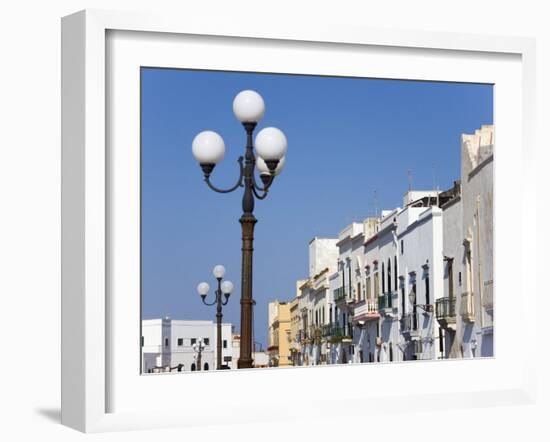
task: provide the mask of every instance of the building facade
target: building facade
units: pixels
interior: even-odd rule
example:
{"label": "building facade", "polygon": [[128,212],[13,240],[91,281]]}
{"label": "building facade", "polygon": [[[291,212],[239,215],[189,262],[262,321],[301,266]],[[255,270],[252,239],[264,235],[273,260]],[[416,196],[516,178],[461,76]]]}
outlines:
{"label": "building facade", "polygon": [[463,134],[461,140],[461,176],[447,191],[431,190],[409,190],[403,196],[403,208],[384,211],[378,216],[368,218],[362,223],[352,223],[341,231],[337,239],[313,239],[310,243],[309,278],[298,281],[296,297],[289,304],[292,365],[331,364],[493,356],[493,126],[484,126],[473,134]]}
{"label": "building facade", "polygon": [[[216,345],[217,337],[217,326],[213,321],[199,320],[177,320],[168,317],[160,319],[142,320],[142,373],[149,373],[171,371],[188,371],[211,370],[216,369],[217,351]],[[233,352],[232,325],[225,322],[222,326],[222,363],[232,368],[236,368],[236,362]],[[200,367],[199,364],[199,356],[193,345],[201,341],[205,344],[200,356]]]}
{"label": "building facade", "polygon": [[292,365],[291,361],[290,346],[290,330],[291,326],[290,315],[290,304],[286,302],[273,301],[269,303],[268,308],[269,331],[268,336],[268,346],[267,350],[269,359],[268,365],[274,367],[282,367]]}

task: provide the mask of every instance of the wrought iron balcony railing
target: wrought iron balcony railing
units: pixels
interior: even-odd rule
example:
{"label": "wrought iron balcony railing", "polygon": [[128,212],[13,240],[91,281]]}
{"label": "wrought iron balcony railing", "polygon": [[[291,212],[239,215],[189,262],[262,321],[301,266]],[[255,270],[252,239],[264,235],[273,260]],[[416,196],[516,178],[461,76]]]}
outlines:
{"label": "wrought iron balcony railing", "polygon": [[383,294],[378,297],[378,307],[379,311],[383,311],[388,309],[388,310],[393,308],[392,297],[392,293],[385,293],[387,294]]}
{"label": "wrought iron balcony railing", "polygon": [[420,321],[419,320],[419,313],[408,313],[403,315],[401,319],[401,332],[406,333],[413,335],[418,334]]}
{"label": "wrought iron balcony railing", "polygon": [[445,297],[436,300],[436,318],[443,328],[453,328],[456,323],[456,298],[452,297]]}
{"label": "wrought iron balcony railing", "polygon": [[337,302],[347,299],[346,298],[347,293],[344,287],[340,287],[333,291],[334,297],[334,301]]}

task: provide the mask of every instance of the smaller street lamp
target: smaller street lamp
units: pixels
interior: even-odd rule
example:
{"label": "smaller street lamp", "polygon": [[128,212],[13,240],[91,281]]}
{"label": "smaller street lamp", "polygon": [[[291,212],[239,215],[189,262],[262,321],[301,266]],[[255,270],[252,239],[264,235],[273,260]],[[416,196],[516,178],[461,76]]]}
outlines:
{"label": "smaller street lamp", "polygon": [[221,307],[226,305],[233,290],[233,282],[226,280],[222,282],[226,269],[221,265],[216,265],[213,270],[213,274],[217,281],[218,286],[215,292],[215,298],[213,302],[209,303],[206,300],[210,287],[208,283],[202,282],[197,286],[197,290],[204,304],[208,306],[216,305],[217,309],[216,317],[217,321],[217,368],[218,370],[222,369],[222,329],[221,325],[223,316]]}
{"label": "smaller street lamp", "polygon": [[199,339],[199,340],[192,345],[192,347],[196,354],[195,353],[195,358],[197,361],[197,371],[201,371],[202,356],[202,352],[204,349],[206,345],[204,343],[202,338]]}
{"label": "smaller street lamp", "polygon": [[423,309],[425,312],[430,313],[428,312],[433,312],[433,305],[431,304],[416,304],[416,292],[412,290],[411,290],[408,296],[410,303],[414,306],[412,307],[417,307]]}

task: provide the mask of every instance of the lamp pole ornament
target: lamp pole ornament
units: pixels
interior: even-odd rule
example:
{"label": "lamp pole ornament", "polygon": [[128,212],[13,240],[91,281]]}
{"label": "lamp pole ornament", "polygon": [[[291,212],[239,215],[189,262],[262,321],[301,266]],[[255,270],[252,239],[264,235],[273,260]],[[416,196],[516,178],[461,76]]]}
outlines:
{"label": "lamp pole ornament", "polygon": [[[265,200],[276,175],[280,173],[284,165],[284,158],[287,148],[287,139],[282,131],[273,127],[267,127],[258,132],[254,141],[253,136],[255,128],[265,112],[264,100],[256,91],[245,90],[238,93],[233,102],[233,110],[236,117],[242,124],[246,133],[246,142],[245,155],[238,158],[239,170],[239,177],[235,185],[228,189],[219,189],[211,183],[210,177],[216,165],[223,159],[225,152],[225,145],[221,136],[212,131],[203,131],[196,136],[192,144],[192,152],[202,169],[206,184],[213,190],[219,193],[233,192],[240,187],[244,188],[242,202],[242,214],[239,220],[242,230],[241,308],[241,342],[238,368],[253,368],[252,351],[253,347],[252,316],[254,302],[252,286],[253,270],[253,251],[254,229],[257,220],[253,214],[255,199]],[[260,173],[261,185],[255,180],[255,168]]]}
{"label": "lamp pole ornament", "polygon": [[197,289],[203,303],[208,306],[216,305],[217,338],[217,370],[222,370],[222,317],[223,319],[222,307],[228,303],[230,295],[233,290],[233,283],[227,280],[222,283],[223,276],[225,275],[225,268],[221,265],[216,265],[213,270],[213,274],[217,281],[217,288],[215,291],[215,297],[214,301],[210,303],[206,301],[206,297],[210,288],[208,283],[202,282],[198,284]]}

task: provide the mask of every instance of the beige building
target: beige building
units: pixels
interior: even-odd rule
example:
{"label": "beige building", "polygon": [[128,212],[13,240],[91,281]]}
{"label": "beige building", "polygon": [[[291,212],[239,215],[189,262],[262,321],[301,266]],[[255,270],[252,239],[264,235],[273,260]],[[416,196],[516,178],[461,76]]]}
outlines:
{"label": "beige building", "polygon": [[269,331],[269,344],[267,349],[269,357],[269,366],[279,367],[292,365],[290,354],[291,321],[290,314],[290,304],[287,302],[280,302],[276,300],[269,303],[268,309]]}
{"label": "beige building", "polygon": [[299,365],[299,361],[298,359],[301,349],[301,345],[299,335],[301,318],[299,304],[299,299],[296,297],[291,301],[289,305],[290,321],[290,332],[289,336],[290,342],[290,351],[291,365]]}

